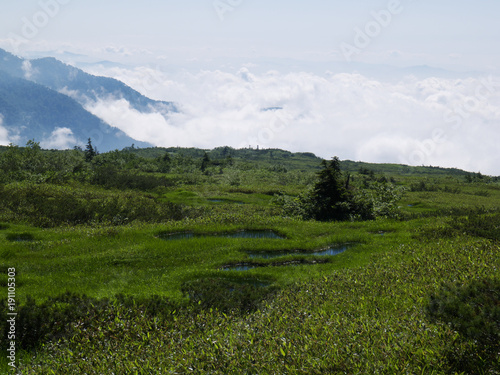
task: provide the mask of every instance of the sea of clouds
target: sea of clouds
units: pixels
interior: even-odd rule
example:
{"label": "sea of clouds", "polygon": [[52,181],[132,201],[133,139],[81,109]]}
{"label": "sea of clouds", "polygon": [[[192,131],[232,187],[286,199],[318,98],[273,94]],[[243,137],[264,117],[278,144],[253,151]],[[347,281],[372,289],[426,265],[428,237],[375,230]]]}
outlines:
{"label": "sea of clouds", "polygon": [[166,117],[158,113],[139,113],[125,99],[109,98],[86,105],[89,111],[138,140],[148,142],[156,146],[183,146],[209,148],[226,145],[238,148],[244,147],[281,148],[293,151],[311,151],[324,158],[338,156],[342,159],[451,167],[491,174],[500,175],[500,157],[498,142],[500,131],[500,77],[490,76],[455,79],[433,77],[422,79],[411,75],[397,80],[374,79],[360,74],[332,73],[318,74],[305,72],[283,73],[275,71],[253,74],[251,66],[232,71],[209,70],[205,71],[167,73],[159,69],[142,67],[133,69],[117,68],[95,69],[90,73],[109,76],[121,80],[150,98],[175,102],[181,110]]}

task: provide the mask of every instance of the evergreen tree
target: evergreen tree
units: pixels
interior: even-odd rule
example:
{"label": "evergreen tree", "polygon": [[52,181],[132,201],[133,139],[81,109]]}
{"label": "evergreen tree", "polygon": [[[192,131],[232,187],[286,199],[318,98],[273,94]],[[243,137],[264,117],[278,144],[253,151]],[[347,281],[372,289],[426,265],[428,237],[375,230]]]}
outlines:
{"label": "evergreen tree", "polygon": [[167,173],[170,171],[171,167],[172,160],[168,151],[162,156],[159,156],[157,159],[158,171],[162,173]]}
{"label": "evergreen tree", "polygon": [[348,183],[344,178],[340,166],[340,160],[335,156],[330,162],[322,161],[323,168],[318,174],[319,180],[314,187],[311,198],[312,208],[312,216],[317,220],[323,221],[334,220],[344,220],[348,219],[350,214],[349,203],[352,199],[352,195],[347,188]]}
{"label": "evergreen tree", "polygon": [[91,162],[93,158],[97,155],[97,151],[96,150],[93,146],[90,138],[89,137],[88,142],[84,153],[85,155],[85,161],[87,162]]}
{"label": "evergreen tree", "polygon": [[171,158],[169,152],[165,152],[165,153],[162,159],[163,161],[169,163],[171,162]]}
{"label": "evergreen tree", "polygon": [[206,168],[210,165],[210,159],[207,153],[205,152],[202,160],[201,169],[202,172],[205,172]]}

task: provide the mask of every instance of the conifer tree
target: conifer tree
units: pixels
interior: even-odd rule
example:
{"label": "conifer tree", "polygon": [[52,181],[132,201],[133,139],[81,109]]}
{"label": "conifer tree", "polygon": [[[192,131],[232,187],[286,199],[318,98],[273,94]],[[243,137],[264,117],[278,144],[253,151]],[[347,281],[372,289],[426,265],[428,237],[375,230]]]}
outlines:
{"label": "conifer tree", "polygon": [[347,185],[340,168],[340,160],[335,156],[330,162],[323,161],[323,168],[318,174],[319,179],[314,188],[312,194],[312,201],[313,217],[317,220],[323,221],[334,220],[345,220],[349,218],[349,203],[352,199],[352,195],[347,188]]}
{"label": "conifer tree", "polygon": [[91,162],[93,158],[97,155],[97,151],[96,150],[93,146],[90,138],[89,137],[88,142],[84,153],[85,155],[85,161],[87,162]]}

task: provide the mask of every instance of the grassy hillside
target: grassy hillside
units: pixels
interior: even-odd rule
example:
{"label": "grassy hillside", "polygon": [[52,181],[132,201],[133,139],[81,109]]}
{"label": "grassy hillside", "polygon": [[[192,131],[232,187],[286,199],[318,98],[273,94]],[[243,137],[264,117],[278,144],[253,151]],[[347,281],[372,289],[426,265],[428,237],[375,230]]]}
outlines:
{"label": "grassy hillside", "polygon": [[[369,164],[344,161],[341,165],[353,196],[376,204],[374,220],[316,221],[299,214],[317,183],[322,160],[311,154],[277,150],[191,149],[169,148],[129,149],[103,154],[87,160],[85,151],[48,152],[32,144],[24,148],[4,148],[0,154],[0,280],[6,297],[10,269],[15,268],[16,338],[16,365],[20,374],[185,374],[400,374],[500,373],[499,343],[500,185],[496,178],[450,169]],[[396,191],[404,194],[392,207],[389,195]],[[0,327],[7,338],[10,328],[5,321]],[[3,301],[2,314],[7,317],[7,300]],[[8,359],[0,363],[8,371]]]}

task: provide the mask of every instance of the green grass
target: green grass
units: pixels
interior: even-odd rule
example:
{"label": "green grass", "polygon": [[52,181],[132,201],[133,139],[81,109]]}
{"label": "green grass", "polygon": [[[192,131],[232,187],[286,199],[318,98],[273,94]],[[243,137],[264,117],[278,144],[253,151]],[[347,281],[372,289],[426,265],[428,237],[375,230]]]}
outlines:
{"label": "green grass", "polygon": [[[210,166],[207,173],[177,170],[164,176],[177,183],[144,191],[137,189],[106,189],[87,183],[8,183],[0,186],[11,198],[0,211],[0,283],[5,290],[8,268],[16,267],[16,303],[29,305],[34,318],[49,305],[55,315],[41,318],[42,328],[65,320],[56,314],[73,305],[54,298],[69,292],[87,296],[75,299],[73,319],[58,338],[42,337],[36,350],[18,350],[19,374],[147,374],[170,373],[221,374],[409,374],[500,373],[500,362],[481,360],[480,346],[444,323],[434,322],[426,313],[430,298],[449,282],[465,286],[475,280],[498,278],[500,184],[492,182],[465,183],[461,171],[421,167],[410,170],[392,165],[372,165],[344,162],[344,167],[353,171],[354,183],[361,185],[366,176],[355,173],[361,167],[370,167],[408,189],[400,204],[401,218],[355,222],[316,222],[287,217],[272,203],[273,193],[281,191],[294,196],[310,187],[317,159],[310,155],[244,150],[234,155],[235,165],[220,173],[218,166]],[[356,244],[341,254],[326,257],[291,254],[275,259],[252,259],[247,252],[311,251],[342,243]],[[228,238],[216,235],[243,230],[273,230],[285,239]],[[75,215],[99,211],[99,220],[64,222],[65,202],[69,202]],[[207,235],[190,239],[162,240],[160,233],[190,232]],[[257,263],[261,266],[247,271],[222,270],[223,265]],[[161,157],[166,150],[149,149],[135,153]],[[289,172],[276,167],[277,162],[285,165]],[[39,212],[46,214],[46,220],[39,220]],[[203,156],[193,149],[191,157]],[[171,148],[172,157],[181,150]]]}
{"label": "green grass", "polygon": [[[250,273],[275,277],[277,283],[282,285],[295,280],[308,278],[339,267],[352,267],[361,264],[367,254],[376,253],[388,244],[396,242],[400,236],[404,236],[403,223],[369,223],[360,231],[359,223],[303,223],[293,220],[275,220],[271,225],[218,224],[214,218],[211,224],[186,223],[178,222],[173,225],[155,225],[143,224],[117,227],[41,229],[22,226],[12,226],[0,233],[2,265],[16,264],[22,286],[17,291],[19,297],[24,298],[28,295],[41,299],[66,291],[82,293],[95,297],[111,297],[118,293],[125,293],[139,296],[153,294],[163,295],[176,299],[180,298],[180,283],[193,275],[204,274],[221,274],[219,268],[225,264],[248,261],[247,251],[280,250],[292,250],[297,249],[310,250],[323,248],[333,244],[351,242],[360,243],[345,254],[331,257],[331,263],[316,266],[278,267],[250,271]],[[196,238],[185,240],[163,240],[157,236],[162,232],[193,231],[199,233],[220,233],[237,231],[242,229],[271,229],[286,236],[285,240],[273,239],[233,239],[213,237]],[[29,233],[33,239],[29,241],[13,241],[8,238],[19,233]],[[389,226],[391,233],[381,236],[373,233]]]}
{"label": "green grass", "polygon": [[74,337],[48,345],[30,365],[22,366],[23,374],[36,373],[52,370],[58,373],[78,373],[97,374],[112,370],[118,373],[158,373],[160,367],[165,373],[176,372],[212,373],[221,374],[264,373],[352,373],[367,374],[390,373],[427,373],[446,374],[462,372],[455,359],[475,355],[475,343],[458,341],[458,334],[445,325],[437,325],[430,322],[424,312],[430,294],[438,290],[442,282],[464,282],[494,274],[499,265],[498,246],[483,240],[458,239],[422,244],[404,244],[388,246],[383,253],[372,254],[370,263],[360,267],[332,270],[320,277],[298,282],[275,295],[273,299],[257,311],[242,315],[214,310],[182,310],[163,318],[152,319],[136,314],[117,305],[112,307],[88,329],[78,331]]}

